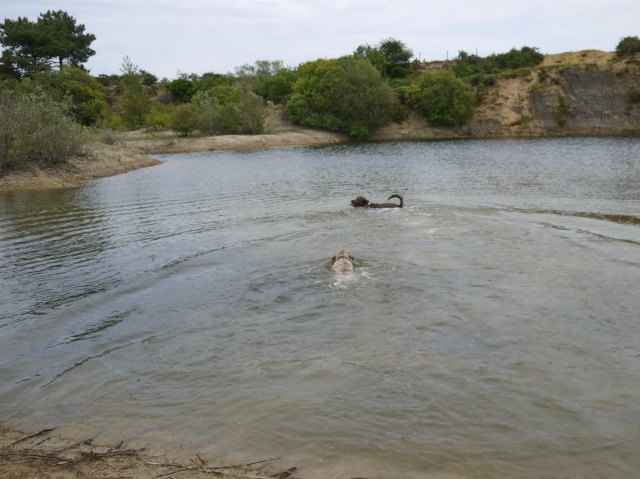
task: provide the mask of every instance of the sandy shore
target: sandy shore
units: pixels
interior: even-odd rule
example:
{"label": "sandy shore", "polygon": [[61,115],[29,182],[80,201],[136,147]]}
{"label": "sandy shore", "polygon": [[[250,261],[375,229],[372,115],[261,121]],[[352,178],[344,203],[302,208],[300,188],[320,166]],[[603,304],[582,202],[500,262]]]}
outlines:
{"label": "sandy shore", "polygon": [[252,478],[256,479],[291,478],[298,477],[296,468],[281,469],[278,458],[257,459],[245,464],[218,464],[194,452],[193,457],[177,458],[154,454],[150,451],[131,449],[125,444],[100,444],[90,438],[80,438],[69,439],[58,436],[55,430],[49,429],[28,433],[0,427],[0,477],[8,479],[29,478],[73,479],[84,478],[118,479],[127,477],[139,479],[163,477],[178,477],[182,479],[199,478],[206,476],[222,476]]}
{"label": "sandy shore", "polygon": [[230,135],[206,137],[180,138],[172,134],[147,139],[143,131],[129,134],[114,146],[96,142],[90,145],[85,156],[71,158],[66,164],[53,168],[35,167],[11,172],[0,178],[0,192],[33,189],[43,189],[75,186],[89,180],[121,174],[137,169],[156,165],[162,162],[147,156],[158,154],[257,149],[303,146],[317,146],[349,142],[349,138],[341,134],[296,127],[285,122],[280,122],[270,128],[271,134],[253,135]]}

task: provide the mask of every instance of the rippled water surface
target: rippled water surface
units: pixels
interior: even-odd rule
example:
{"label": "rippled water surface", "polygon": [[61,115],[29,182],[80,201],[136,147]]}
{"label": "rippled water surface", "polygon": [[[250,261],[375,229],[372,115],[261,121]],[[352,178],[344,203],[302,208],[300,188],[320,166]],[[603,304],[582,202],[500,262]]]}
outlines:
{"label": "rippled water surface", "polygon": [[[74,434],[220,458],[251,460],[282,456],[281,466],[297,465],[301,477],[495,478],[638,477],[640,432],[640,140],[583,138],[381,144],[163,156],[165,164],[69,189],[0,195],[0,413],[5,423],[32,430],[55,426]],[[404,209],[370,210],[351,208],[348,202],[360,194],[382,202],[393,192],[405,196]],[[344,281],[332,275],[329,258],[341,247],[355,255],[356,279]]]}

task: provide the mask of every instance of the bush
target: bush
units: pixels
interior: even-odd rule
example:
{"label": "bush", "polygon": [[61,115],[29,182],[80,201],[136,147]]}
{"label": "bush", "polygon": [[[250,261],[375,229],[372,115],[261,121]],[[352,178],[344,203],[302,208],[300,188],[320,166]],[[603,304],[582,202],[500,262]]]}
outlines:
{"label": "bush", "polygon": [[559,127],[565,127],[567,123],[568,119],[572,115],[572,110],[571,105],[567,102],[565,97],[559,94],[557,103],[553,109],[553,115],[557,122]]}
{"label": "bush", "polygon": [[253,92],[238,87],[234,89],[227,98],[226,103],[222,103],[209,92],[199,93],[194,97],[193,103],[198,116],[198,126],[202,133],[209,135],[218,134],[259,134],[264,132],[268,109],[263,99]]}
{"label": "bush", "polygon": [[451,70],[442,70],[438,71],[424,71],[417,82],[404,90],[404,98],[406,103],[415,108],[427,117],[432,124],[446,126],[462,125],[468,121],[473,113],[475,101],[474,93],[470,85],[457,78]]}
{"label": "bush", "polygon": [[620,41],[616,47],[616,54],[618,58],[622,58],[633,55],[640,52],[640,38],[637,36],[627,36],[620,40]]}
{"label": "bush", "polygon": [[107,115],[109,109],[106,100],[106,90],[97,80],[81,69],[74,67],[67,67],[59,72],[62,82],[60,88],[63,93],[71,96],[73,104],[72,111],[77,121],[83,125],[90,126],[100,123]]}
{"label": "bush", "polygon": [[28,162],[45,162],[49,164],[64,162],[72,155],[82,154],[87,138],[81,127],[74,122],[66,104],[57,102],[51,97],[44,94],[23,95],[0,88],[0,173],[12,168]]}
{"label": "bush", "polygon": [[39,94],[44,93],[59,102],[68,102],[70,108],[69,111],[77,122],[85,126],[92,126],[102,123],[109,114],[109,109],[106,99],[106,88],[96,79],[80,68],[68,66],[59,71],[52,71],[36,74],[31,78],[22,79],[17,90],[26,95],[33,93]]}
{"label": "bush", "polygon": [[283,69],[274,74],[263,79],[256,93],[258,93],[265,101],[269,101],[275,104],[283,104],[288,100],[293,92],[293,85],[297,79],[297,73],[295,70]]}
{"label": "bush", "polygon": [[523,68],[530,68],[539,65],[544,59],[544,55],[540,53],[538,48],[525,46],[518,50],[513,47],[508,53],[494,54],[484,58],[462,51],[458,53],[453,70],[456,76],[460,78],[465,78],[480,74],[495,74],[505,70],[517,70]]}
{"label": "bush", "polygon": [[167,86],[168,91],[172,93],[180,102],[185,103],[189,102],[198,90],[198,85],[192,81],[182,78],[174,80]]}
{"label": "bush", "polygon": [[198,120],[198,115],[190,105],[180,105],[172,114],[169,121],[169,128],[175,132],[180,136],[187,136],[193,132],[197,128]]}
{"label": "bush", "polygon": [[375,129],[390,121],[396,109],[397,102],[390,87],[382,81],[380,74],[368,60],[347,57],[335,60],[326,60],[322,59],[306,63],[299,67],[299,78],[293,86],[294,93],[287,106],[287,111],[291,120],[297,123],[344,132],[358,138],[366,137]]}
{"label": "bush", "polygon": [[536,66],[544,60],[544,55],[540,53],[538,48],[525,46],[518,50],[512,48],[509,52],[501,54],[494,55],[495,60],[499,67],[504,70],[516,70],[522,68],[528,68]]}
{"label": "bush", "polygon": [[154,131],[164,131],[170,128],[170,122],[176,108],[175,105],[157,105],[149,112],[145,118],[145,126]]}

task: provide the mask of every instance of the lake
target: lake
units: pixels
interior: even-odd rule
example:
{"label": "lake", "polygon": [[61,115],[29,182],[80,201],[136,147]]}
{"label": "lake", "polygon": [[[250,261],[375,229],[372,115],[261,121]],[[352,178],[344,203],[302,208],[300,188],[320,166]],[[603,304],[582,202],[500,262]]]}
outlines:
{"label": "lake", "polygon": [[[254,151],[162,155],[162,165],[65,189],[0,194],[0,416],[6,424],[35,432],[49,426],[76,437],[196,455],[246,462],[280,456],[282,468],[297,466],[303,478],[564,478],[636,477],[640,460],[640,138],[559,138],[388,143]],[[355,256],[355,278],[348,281],[331,274],[331,256],[343,247]],[[348,206],[358,194],[383,203],[392,193],[404,196],[405,208],[376,210]]]}

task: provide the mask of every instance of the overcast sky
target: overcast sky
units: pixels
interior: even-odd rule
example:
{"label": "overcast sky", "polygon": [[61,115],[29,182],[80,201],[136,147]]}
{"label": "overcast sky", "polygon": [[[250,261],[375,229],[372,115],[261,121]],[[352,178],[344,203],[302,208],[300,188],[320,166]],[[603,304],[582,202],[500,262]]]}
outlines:
{"label": "overcast sky", "polygon": [[399,39],[421,60],[442,60],[455,57],[460,50],[484,56],[526,46],[537,47],[545,54],[593,49],[613,51],[622,37],[640,35],[640,0],[541,0],[529,1],[507,0],[136,0],[0,0],[0,20],[26,17],[35,22],[40,13],[50,10],[64,10],[98,38],[91,44],[96,53],[85,66],[94,74],[119,74],[123,57],[129,56],[133,63],[159,77],[176,78],[178,73],[233,72],[235,67],[261,60],[282,60],[285,65],[294,67],[303,62],[324,58],[335,58],[351,53],[361,44],[375,45],[387,38]]}

